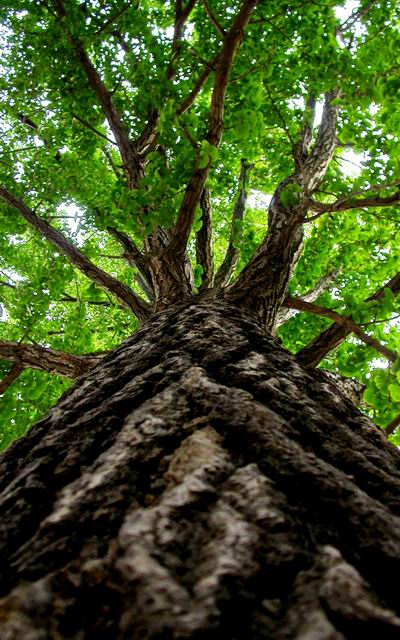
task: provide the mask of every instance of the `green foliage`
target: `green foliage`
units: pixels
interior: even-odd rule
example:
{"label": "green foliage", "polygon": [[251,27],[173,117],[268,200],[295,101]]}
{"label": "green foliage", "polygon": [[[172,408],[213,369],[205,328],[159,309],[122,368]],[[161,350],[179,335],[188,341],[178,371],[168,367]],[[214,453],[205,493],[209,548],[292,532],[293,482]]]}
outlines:
{"label": "green foliage", "polygon": [[[210,168],[208,184],[212,197],[215,267],[222,263],[231,234],[231,223],[242,157],[255,166],[249,177],[250,199],[243,222],[235,222],[232,244],[241,252],[235,275],[246,265],[267,232],[267,199],[294,170],[292,147],[302,127],[307,96],[316,96],[320,111],[324,93],[340,83],[338,140],[353,151],[339,146],[318,192],[311,195],[326,204],[351,191],[369,189],[371,185],[400,180],[400,133],[398,53],[400,49],[399,6],[396,0],[374,2],[352,31],[336,37],[344,2],[287,3],[282,0],[260,3],[246,32],[230,76],[224,112],[224,136],[219,150],[206,140],[213,73],[204,83],[191,108],[178,118],[177,110],[195,86],[207,60],[212,62],[222,43],[199,1],[191,14],[178,53],[171,59],[174,3],[150,0],[130,4],[119,0],[93,1],[65,0],[71,35],[82,42],[106,86],[132,141],[142,135],[152,111],[157,111],[157,141],[146,158],[145,175],[134,192],[128,188],[121,160],[99,101],[74,52],[62,22],[56,19],[49,3],[11,0],[2,9],[0,41],[3,50],[0,71],[0,183],[25,201],[83,251],[91,261],[141,294],[134,269],[121,257],[122,249],[106,230],[111,225],[128,234],[140,247],[157,224],[169,229],[174,225],[186,185],[195,169]],[[110,350],[134,331],[138,323],[118,302],[72,267],[64,256],[37,233],[16,212],[0,200],[0,339],[35,343],[78,354]],[[306,226],[305,246],[288,289],[292,295],[305,295],[328,271],[338,271],[332,285],[316,302],[353,317],[370,335],[400,353],[399,327],[400,302],[387,288],[379,301],[363,302],[400,269],[400,220],[398,207],[383,209],[357,209],[325,215]],[[384,426],[400,409],[398,371],[380,368],[376,352],[350,337],[320,365],[363,380],[368,386],[364,397],[378,423]],[[52,405],[69,382],[28,369],[0,399],[4,445],[20,434]],[[296,352],[330,324],[328,319],[298,312],[279,329],[285,347]],[[227,29],[240,2],[214,1],[212,9]],[[281,192],[281,204],[290,209],[297,205],[300,186],[289,182]],[[188,250],[193,264],[195,288],[201,285],[202,267],[196,263],[192,240]],[[201,226],[201,209],[196,210],[191,239]],[[9,371],[10,362],[1,362],[0,380]],[[176,68],[172,81],[166,72],[171,64]]]}
{"label": "green foliage", "polygon": [[198,164],[198,168],[205,168],[208,164],[213,162],[217,160],[219,153],[218,148],[208,142],[208,141],[204,140],[201,143],[201,147]]}

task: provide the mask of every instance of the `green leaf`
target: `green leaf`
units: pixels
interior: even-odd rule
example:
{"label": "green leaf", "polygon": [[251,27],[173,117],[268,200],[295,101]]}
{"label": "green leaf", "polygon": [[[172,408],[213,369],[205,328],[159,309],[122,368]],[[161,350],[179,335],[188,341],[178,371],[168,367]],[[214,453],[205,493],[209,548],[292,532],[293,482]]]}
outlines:
{"label": "green leaf", "polygon": [[395,402],[400,402],[400,385],[392,383],[388,386],[391,399]]}

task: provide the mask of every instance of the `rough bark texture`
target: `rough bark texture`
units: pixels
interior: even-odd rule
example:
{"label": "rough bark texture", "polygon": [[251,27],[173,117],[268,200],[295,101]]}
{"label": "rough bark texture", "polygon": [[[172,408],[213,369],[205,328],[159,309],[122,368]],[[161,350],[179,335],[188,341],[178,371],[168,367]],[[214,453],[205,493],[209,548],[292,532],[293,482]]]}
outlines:
{"label": "rough bark texture", "polygon": [[185,305],[159,313],[76,384],[46,418],[6,452],[1,459],[1,574],[0,627],[3,640],[82,639],[265,639],[288,640],[395,639],[400,637],[399,601],[396,587],[400,568],[400,457],[381,432],[317,371],[307,372],[249,318],[233,307],[206,303]]}

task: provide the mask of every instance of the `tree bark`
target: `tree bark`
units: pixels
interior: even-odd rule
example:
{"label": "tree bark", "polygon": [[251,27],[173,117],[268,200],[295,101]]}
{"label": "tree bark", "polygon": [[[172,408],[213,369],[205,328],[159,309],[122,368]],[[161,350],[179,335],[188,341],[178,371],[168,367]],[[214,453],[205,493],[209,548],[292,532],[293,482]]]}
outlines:
{"label": "tree bark", "polygon": [[306,371],[246,314],[232,306],[204,302],[184,304],[157,314],[78,382],[46,417],[6,451],[0,462],[1,636],[4,640],[93,639],[322,640],[400,638],[399,600],[396,586],[400,569],[400,456],[378,428],[359,412],[319,371]]}

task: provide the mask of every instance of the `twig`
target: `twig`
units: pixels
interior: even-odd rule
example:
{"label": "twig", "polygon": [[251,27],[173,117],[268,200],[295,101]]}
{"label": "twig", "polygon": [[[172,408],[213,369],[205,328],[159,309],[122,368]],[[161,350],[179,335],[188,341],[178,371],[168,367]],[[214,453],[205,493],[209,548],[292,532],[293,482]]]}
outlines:
{"label": "twig", "polygon": [[133,2],[129,2],[124,6],[123,6],[121,10],[112,16],[95,32],[95,36],[98,36],[119,18],[132,6]]}
{"label": "twig", "polygon": [[75,113],[71,112],[71,115],[85,127],[97,135],[111,144],[117,146],[116,142],[113,140],[109,138],[104,134],[100,132],[91,125],[87,121],[83,119]]}

